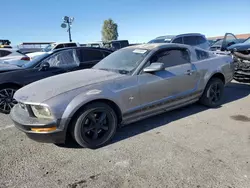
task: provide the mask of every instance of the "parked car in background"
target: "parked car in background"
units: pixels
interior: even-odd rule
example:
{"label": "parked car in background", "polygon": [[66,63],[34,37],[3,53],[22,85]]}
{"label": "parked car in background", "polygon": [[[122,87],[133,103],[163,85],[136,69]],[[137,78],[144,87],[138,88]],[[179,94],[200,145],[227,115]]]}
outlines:
{"label": "parked car in background", "polygon": [[12,46],[10,46],[11,43],[12,42],[6,39],[0,39],[0,48],[12,48]]}
{"label": "parked car in background", "polygon": [[235,65],[234,80],[244,83],[250,83],[250,38],[249,38],[243,42],[237,42],[241,39],[237,39],[237,38],[234,34],[230,33],[226,33],[223,40],[222,45],[220,50],[224,53],[228,53],[229,52],[233,57],[235,62],[234,65]]}
{"label": "parked car in background", "polygon": [[224,37],[225,38],[220,39],[211,46],[210,46],[209,50],[214,51],[222,51],[221,49],[222,45],[223,41],[225,44],[223,44],[226,47],[228,47],[235,44],[239,44],[243,43],[246,39],[238,39],[230,33],[226,33]]}
{"label": "parked car in background", "polygon": [[46,52],[47,52],[57,49],[65,48],[70,47],[80,47],[80,44],[75,42],[68,42],[64,43],[53,43],[48,45],[41,51]]}
{"label": "parked car in background", "polygon": [[183,44],[200,47],[201,48],[207,50],[209,49],[209,43],[205,36],[205,35],[198,33],[188,33],[184,34],[174,35],[169,35],[161,36],[149,41],[148,43],[176,43]]}
{"label": "parked car in background", "polygon": [[218,41],[222,39],[209,39],[208,41],[210,46],[211,46]]}
{"label": "parked car in background", "polygon": [[[16,102],[13,98],[14,93],[20,88],[33,82],[41,79],[59,74],[77,70],[81,69],[90,68],[102,59],[112,53],[110,50],[101,48],[81,47],[74,47],[70,48],[64,48],[44,53],[44,54],[34,57],[30,62],[19,66],[11,64],[0,64],[0,112],[5,113],[9,113],[12,108]],[[61,80],[62,83],[67,80]]]}
{"label": "parked car in background", "polygon": [[0,64],[4,63],[5,64],[14,64],[18,66],[21,66],[26,63],[30,61],[30,57],[20,52],[19,50],[6,48],[0,48]]}
{"label": "parked car in background", "polygon": [[238,39],[239,42],[235,44],[233,44],[228,47],[227,46],[227,50],[230,50],[239,51],[237,52],[242,51],[249,51],[250,53],[250,37],[247,39]]}
{"label": "parked car in background", "polygon": [[64,143],[67,133],[71,134],[78,144],[83,147],[96,148],[106,144],[114,135],[118,126],[127,124],[161,113],[194,103],[198,101],[203,104],[209,107],[217,107],[222,104],[224,93],[224,86],[232,80],[233,74],[233,61],[231,56],[216,55],[211,52],[199,48],[181,44],[164,44],[149,44],[129,46],[114,52],[99,62],[92,68],[47,78],[36,82],[22,88],[16,92],[14,97],[18,102],[11,111],[11,117],[17,128],[24,132],[32,139],[43,142]]}

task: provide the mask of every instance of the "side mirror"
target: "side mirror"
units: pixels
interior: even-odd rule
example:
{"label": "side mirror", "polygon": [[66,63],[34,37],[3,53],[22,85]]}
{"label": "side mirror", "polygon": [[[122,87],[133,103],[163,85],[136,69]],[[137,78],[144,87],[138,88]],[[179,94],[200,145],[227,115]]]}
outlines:
{"label": "side mirror", "polygon": [[159,71],[164,69],[164,65],[165,64],[156,62],[154,63],[153,63],[149,66],[143,69],[143,72],[150,73]]}
{"label": "side mirror", "polygon": [[40,68],[39,71],[45,71],[49,69],[50,65],[48,62],[43,62],[45,63],[42,63]]}

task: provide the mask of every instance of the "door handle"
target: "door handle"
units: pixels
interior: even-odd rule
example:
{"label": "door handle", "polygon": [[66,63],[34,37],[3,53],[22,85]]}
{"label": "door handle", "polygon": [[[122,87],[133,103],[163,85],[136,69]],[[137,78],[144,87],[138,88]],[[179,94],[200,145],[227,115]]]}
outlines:
{"label": "door handle", "polygon": [[194,71],[192,70],[187,70],[186,73],[188,75],[192,75]]}

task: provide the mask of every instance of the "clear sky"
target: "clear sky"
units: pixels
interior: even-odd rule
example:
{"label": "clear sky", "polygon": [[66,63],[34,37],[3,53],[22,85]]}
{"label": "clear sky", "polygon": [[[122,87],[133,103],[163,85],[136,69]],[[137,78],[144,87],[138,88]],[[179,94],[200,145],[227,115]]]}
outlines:
{"label": "clear sky", "polygon": [[82,43],[101,40],[101,30],[102,24],[105,19],[112,18],[118,25],[119,39],[128,39],[131,43],[138,42],[146,42],[160,35],[173,34],[177,34],[189,32],[198,32],[210,36],[224,35],[225,32],[231,32],[236,34],[245,33],[250,33],[250,0],[239,0],[235,1],[229,0],[6,0],[1,3],[1,21],[0,38],[12,40],[12,44],[18,44],[22,42],[32,42],[53,41],[57,42],[68,41],[68,32],[60,27],[63,16],[67,15],[75,18],[72,29],[72,40]]}

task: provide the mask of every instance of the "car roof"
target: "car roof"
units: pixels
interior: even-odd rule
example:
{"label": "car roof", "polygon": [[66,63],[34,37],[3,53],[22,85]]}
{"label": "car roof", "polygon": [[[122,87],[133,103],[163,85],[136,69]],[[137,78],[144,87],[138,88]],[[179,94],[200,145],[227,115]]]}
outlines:
{"label": "car roof", "polygon": [[206,35],[199,33],[182,33],[184,34],[172,35],[166,35],[157,37],[154,39],[163,39],[167,38],[171,39],[177,37],[192,36],[203,36],[203,37]]}
{"label": "car roof", "polygon": [[174,47],[178,48],[179,47],[190,48],[190,45],[181,44],[177,43],[145,43],[147,44],[143,44],[135,45],[126,47],[124,48],[139,49],[145,49],[150,50],[162,48],[176,48]]}
{"label": "car roof", "polygon": [[65,50],[74,49],[90,49],[99,50],[103,50],[112,52],[114,51],[106,48],[97,47],[93,47],[81,46],[79,47],[68,47],[52,50],[51,53],[52,53]]}

